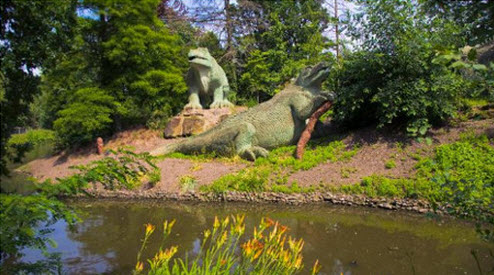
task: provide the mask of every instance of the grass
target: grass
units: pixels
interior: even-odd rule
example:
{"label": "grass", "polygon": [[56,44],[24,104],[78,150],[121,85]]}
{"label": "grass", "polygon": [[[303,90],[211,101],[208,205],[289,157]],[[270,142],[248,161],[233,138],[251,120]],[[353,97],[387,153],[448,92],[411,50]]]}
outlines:
{"label": "grass", "polygon": [[357,169],[353,167],[343,167],[342,169],[341,167],[340,173],[342,178],[349,178],[351,174],[357,172]]}
{"label": "grass", "polygon": [[[494,139],[489,139],[486,135],[476,136],[470,133],[462,134],[459,141],[453,143],[441,145],[435,148],[433,155],[429,157],[421,157],[415,168],[415,175],[410,178],[402,178],[394,179],[383,176],[373,175],[365,178],[357,184],[338,187],[334,191],[353,194],[363,194],[370,197],[387,197],[402,198],[425,199],[434,204],[449,205],[448,211],[456,215],[473,217],[494,227]],[[486,238],[494,240],[493,229],[486,229],[485,233]]]}
{"label": "grass", "polygon": [[320,164],[327,162],[347,161],[357,153],[359,148],[355,147],[349,150],[345,146],[343,142],[339,141],[334,141],[324,145],[317,145],[311,142],[306,151],[302,160],[294,158],[293,153],[295,150],[295,146],[289,146],[278,148],[270,152],[267,158],[259,158],[255,161],[254,165],[243,169],[235,173],[223,176],[216,180],[210,185],[201,187],[200,191],[211,191],[217,193],[225,192],[230,190],[252,192],[273,191],[278,192],[291,193],[303,190],[307,192],[313,189],[300,188],[297,184],[288,186],[286,185],[290,174],[299,170],[308,170]]}
{"label": "grass", "polygon": [[385,168],[387,169],[391,169],[396,167],[396,163],[394,159],[392,159],[388,160],[385,164]]}

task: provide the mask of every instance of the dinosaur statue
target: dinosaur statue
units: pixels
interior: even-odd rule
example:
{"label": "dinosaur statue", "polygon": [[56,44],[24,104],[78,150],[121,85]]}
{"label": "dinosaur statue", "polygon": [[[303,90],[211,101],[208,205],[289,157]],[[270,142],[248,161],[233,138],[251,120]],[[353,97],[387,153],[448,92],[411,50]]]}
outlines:
{"label": "dinosaur statue", "polygon": [[183,108],[188,109],[202,109],[201,101],[203,104],[211,101],[211,97],[213,97],[213,101],[210,106],[210,108],[216,108],[231,107],[234,105],[228,101],[227,98],[229,91],[229,85],[224,71],[210,54],[207,48],[199,48],[195,49],[191,49],[188,54],[188,59],[190,64],[190,68],[186,78],[186,82],[189,88],[189,103]]}
{"label": "dinosaur statue", "polygon": [[159,155],[177,152],[188,154],[214,152],[221,155],[235,153],[245,159],[253,161],[258,157],[266,157],[269,150],[280,146],[296,144],[306,125],[306,121],[311,115],[316,110],[326,101],[335,98],[333,93],[321,91],[321,84],[329,74],[329,68],[324,62],[315,66],[303,69],[295,83],[290,83],[279,93],[275,95],[272,99],[238,114],[227,118],[217,126],[201,134],[189,138],[181,142],[164,146],[151,152],[152,155]]}

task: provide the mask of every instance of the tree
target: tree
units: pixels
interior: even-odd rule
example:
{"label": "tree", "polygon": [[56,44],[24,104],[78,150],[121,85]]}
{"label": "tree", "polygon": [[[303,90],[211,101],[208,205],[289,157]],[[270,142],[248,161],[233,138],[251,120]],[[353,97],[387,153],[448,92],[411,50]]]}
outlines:
{"label": "tree", "polygon": [[485,43],[492,39],[494,35],[494,1],[486,0],[466,0],[458,1],[436,0],[422,0],[418,2],[423,3],[424,10],[432,17],[436,16],[446,20],[454,21],[457,25],[462,26],[462,34],[466,39],[466,44],[473,46]]}
{"label": "tree", "polygon": [[77,0],[61,0],[56,3],[48,3],[42,0],[25,1],[21,0],[4,0],[0,7],[0,14],[2,21],[0,29],[1,39],[0,47],[3,99],[0,103],[1,131],[1,173],[5,173],[5,148],[6,140],[15,126],[27,126],[27,116],[29,109],[29,104],[38,92],[39,76],[39,71],[50,66],[55,59],[56,53],[66,51],[68,43],[73,34],[73,29],[76,22],[76,8]]}
{"label": "tree", "polygon": [[242,91],[246,92],[243,96],[248,97],[256,93],[259,101],[261,97],[271,96],[278,91],[281,85],[296,75],[303,66],[314,63],[331,57],[323,51],[329,47],[327,39],[322,34],[328,24],[329,16],[322,5],[322,1],[315,0],[305,1],[295,1],[279,0],[277,1],[256,1],[262,7],[262,11],[258,12],[261,17],[260,22],[254,32],[243,37],[242,41],[252,44],[244,47],[252,48],[245,55],[245,63],[241,77]]}
{"label": "tree", "polygon": [[461,28],[454,23],[435,17],[428,17],[419,3],[403,1],[378,0],[380,1],[358,1],[362,6],[362,13],[355,16],[348,26],[349,32],[359,43],[356,51],[345,56],[341,69],[334,72],[331,89],[338,93],[338,99],[335,103],[334,109],[335,119],[344,125],[359,126],[375,123],[380,127],[391,124],[403,126],[411,136],[423,136],[431,125],[438,125],[455,114],[461,97],[466,95],[468,88],[464,79],[450,70],[447,66],[432,61],[441,50],[455,49],[464,43],[461,33]]}
{"label": "tree", "polygon": [[[91,12],[93,16],[86,18],[78,18],[78,32],[71,44],[70,51],[60,56],[55,64],[43,73],[41,87],[43,93],[37,99],[36,106],[41,106],[38,117],[41,125],[49,127],[55,122],[54,128],[63,136],[66,144],[72,146],[87,142],[101,135],[110,134],[123,128],[139,124],[147,124],[150,128],[162,127],[169,117],[181,109],[181,104],[185,99],[186,88],[183,76],[187,67],[183,44],[179,36],[172,33],[157,16],[158,0],[149,0],[137,2],[126,0],[112,1],[102,0],[88,0],[80,2],[80,8]],[[81,126],[84,115],[78,112],[94,115],[94,125]],[[93,110],[93,106],[99,106],[103,103],[93,100],[98,95],[112,97],[106,101],[103,109]]]}

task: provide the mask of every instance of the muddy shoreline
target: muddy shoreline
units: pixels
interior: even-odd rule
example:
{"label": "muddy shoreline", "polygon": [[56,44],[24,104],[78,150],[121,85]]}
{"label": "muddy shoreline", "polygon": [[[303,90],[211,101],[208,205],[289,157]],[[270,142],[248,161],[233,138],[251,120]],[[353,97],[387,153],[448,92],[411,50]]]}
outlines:
{"label": "muddy shoreline", "polygon": [[296,205],[318,203],[325,203],[337,205],[354,206],[385,209],[386,210],[400,210],[413,212],[422,214],[432,212],[443,215],[447,214],[446,207],[440,206],[434,209],[431,203],[425,200],[411,199],[379,198],[372,198],[361,195],[354,195],[326,192],[294,193],[264,192],[250,192],[230,191],[222,193],[200,192],[196,192],[192,191],[188,192],[132,191],[125,190],[113,191],[99,190],[95,192],[89,190],[87,195],[82,194],[66,197],[71,199],[132,200],[153,200],[176,201],[203,202],[233,202],[258,203]]}

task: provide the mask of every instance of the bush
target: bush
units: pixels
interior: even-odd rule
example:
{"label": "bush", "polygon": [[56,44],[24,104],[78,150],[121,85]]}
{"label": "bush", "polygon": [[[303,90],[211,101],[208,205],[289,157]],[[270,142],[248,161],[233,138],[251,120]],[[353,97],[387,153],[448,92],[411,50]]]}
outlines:
{"label": "bush", "polygon": [[71,176],[63,178],[57,178],[56,183],[52,183],[50,179],[38,184],[39,188],[51,196],[68,195],[74,195],[81,192],[91,184],[101,183],[105,189],[113,190],[124,189],[133,189],[141,184],[144,179],[148,178],[152,184],[161,177],[160,169],[155,164],[156,159],[147,153],[135,153],[130,150],[121,148],[116,151],[111,150],[109,151],[113,156],[106,157],[100,160],[93,161],[86,165],[71,166],[70,168],[78,170],[79,172]]}
{"label": "bush", "polygon": [[43,129],[36,129],[34,130],[30,130],[25,133],[21,134],[13,134],[7,142],[8,151],[12,158],[13,162],[20,162],[26,153],[37,149],[34,157],[42,157],[51,154],[57,142],[57,138],[54,131]]}
{"label": "bush", "polygon": [[408,133],[412,136],[424,135],[431,125],[437,125],[455,115],[459,103],[458,99],[466,93],[464,82],[461,76],[453,73],[445,66],[431,64],[429,59],[435,54],[429,49],[422,49],[418,51],[428,51],[428,55],[411,49],[403,49],[403,53],[398,56],[369,52],[357,52],[346,57],[338,76],[339,81],[338,98],[334,106],[334,119],[344,125],[362,126],[376,123],[379,128],[389,124],[404,125]]}
{"label": "bush", "polygon": [[[431,125],[437,125],[455,115],[460,98],[470,92],[462,76],[453,72],[448,66],[433,61],[437,54],[444,50],[456,48],[464,43],[461,33],[461,28],[454,23],[436,17],[428,19],[420,2],[400,1],[363,1],[363,13],[355,15],[348,25],[348,31],[356,40],[360,40],[360,49],[351,53],[347,53],[329,81],[330,89],[336,91],[338,98],[334,106],[335,120],[345,125],[358,126],[376,124],[380,127],[391,124],[402,126],[412,136],[424,135]],[[423,31],[432,29],[436,31]]]}
{"label": "bush", "polygon": [[82,145],[95,140],[96,137],[105,135],[109,133],[111,124],[113,121],[112,116],[115,112],[117,104],[112,96],[108,95],[104,90],[96,88],[85,88],[77,91],[69,104],[57,114],[58,118],[54,123],[54,129],[60,137],[64,145],[73,146]]}

